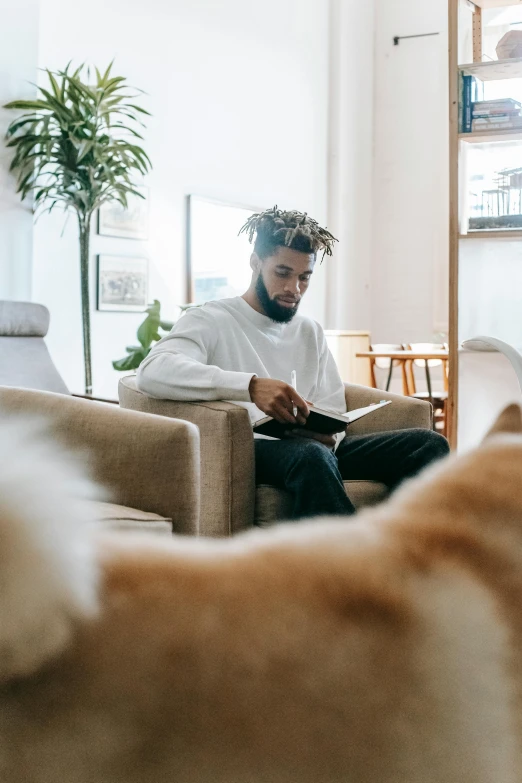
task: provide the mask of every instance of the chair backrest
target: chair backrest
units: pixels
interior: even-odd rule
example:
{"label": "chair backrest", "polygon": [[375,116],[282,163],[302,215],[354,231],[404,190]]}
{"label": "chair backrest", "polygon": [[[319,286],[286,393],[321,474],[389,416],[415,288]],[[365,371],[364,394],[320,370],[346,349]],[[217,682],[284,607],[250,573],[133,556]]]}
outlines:
{"label": "chair backrest", "polygon": [[[381,352],[392,352],[404,350],[404,346],[401,344],[372,344],[370,347],[370,351],[378,353]],[[390,369],[391,360],[387,358],[376,358],[374,361],[376,367],[380,369]]]}
{"label": "chair backrest", "polygon": [[50,356],[44,338],[49,328],[49,310],[41,304],[0,300],[0,385],[26,388],[69,394],[65,383],[58,372]]}
{"label": "chair backrest", "polygon": [[[421,343],[411,343],[407,346],[410,350],[421,353],[426,352],[446,350],[445,344],[439,343],[428,343],[423,342]],[[428,360],[428,367],[437,367],[442,365],[442,359],[434,359],[432,360]],[[415,366],[421,367],[425,367],[425,360],[414,360]]]}

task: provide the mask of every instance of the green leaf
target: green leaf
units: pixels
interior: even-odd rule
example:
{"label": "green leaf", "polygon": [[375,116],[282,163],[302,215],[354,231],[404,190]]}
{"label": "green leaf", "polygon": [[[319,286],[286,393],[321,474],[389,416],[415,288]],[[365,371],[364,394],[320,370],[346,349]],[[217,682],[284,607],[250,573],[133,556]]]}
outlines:
{"label": "green leaf", "polygon": [[138,349],[130,355],[119,360],[113,361],[112,364],[113,368],[118,371],[130,371],[138,368],[143,360],[144,360],[150,351],[150,349],[147,350],[143,349]]}
{"label": "green leaf", "polygon": [[[95,68],[96,80],[91,79],[88,69],[82,64],[74,70],[69,62],[62,71],[43,70],[45,84],[37,87],[36,99],[10,101],[5,107],[22,114],[14,118],[6,133],[6,146],[12,150],[11,169],[17,178],[17,189],[23,200],[34,190],[34,206],[40,215],[58,205],[75,211],[81,216],[90,215],[100,204],[115,201],[126,206],[128,195],[136,193],[136,178],[150,171],[151,163],[145,151],[138,143],[143,138],[135,127],[143,127],[142,116],[150,114],[133,101],[142,92],[130,87],[124,77],[112,74],[113,62],[103,71]],[[142,340],[152,342],[159,338],[159,312],[150,314],[150,323],[142,331]]]}
{"label": "green leaf", "polygon": [[3,108],[8,109],[28,111],[31,110],[49,110],[49,106],[46,102],[38,100],[19,100],[17,101],[13,101],[5,104]]}
{"label": "green leaf", "polygon": [[159,300],[154,300],[153,304],[148,307],[146,311],[146,318],[138,328],[137,334],[141,347],[133,346],[129,346],[125,349],[129,355],[122,359],[111,362],[115,370],[122,371],[127,371],[136,369],[150,352],[152,343],[161,339],[159,331],[160,327],[163,331],[170,331],[174,324],[160,319],[160,312],[161,306]]}
{"label": "green leaf", "polygon": [[153,305],[149,307],[146,311],[148,315],[141,325],[139,327],[137,333],[138,340],[144,349],[149,349],[152,343],[157,339],[158,331],[160,323],[160,304],[158,300],[155,300]]}
{"label": "green leaf", "polygon": [[114,60],[112,60],[108,66],[102,78],[103,83],[109,76],[113,66],[114,62]]}
{"label": "green leaf", "polygon": [[53,74],[49,69],[47,72],[55,97],[59,99],[59,100],[63,100],[62,92]]}
{"label": "green leaf", "polygon": [[150,116],[152,116],[148,111],[134,104],[128,104],[129,107],[140,113]]}

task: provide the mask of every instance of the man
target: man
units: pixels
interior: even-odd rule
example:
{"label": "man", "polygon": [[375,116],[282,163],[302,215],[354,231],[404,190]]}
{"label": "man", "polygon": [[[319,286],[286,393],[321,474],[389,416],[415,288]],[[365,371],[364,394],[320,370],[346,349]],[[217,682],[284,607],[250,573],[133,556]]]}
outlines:
{"label": "man", "polygon": [[[331,255],[335,238],[306,214],[282,211],[275,207],[250,218],[240,232],[247,232],[251,243],[255,239],[251,260],[252,284],[243,296],[211,302],[189,311],[155,347],[139,368],[136,381],[140,390],[154,397],[184,401],[229,400],[248,408],[253,422],[267,414],[288,425],[288,438],[281,440],[255,439],[256,482],[271,484],[289,491],[293,497],[293,518],[300,518],[327,514],[342,515],[354,513],[354,508],[345,491],[343,479],[377,480],[393,488],[434,460],[448,454],[448,444],[443,437],[432,431],[416,429],[362,436],[332,437],[291,428],[298,422],[303,423],[309,413],[307,401],[333,412],[346,412],[344,387],[320,326],[312,320],[298,314],[299,305],[311,281],[318,254]],[[296,372],[298,393],[290,384],[293,370]]]}

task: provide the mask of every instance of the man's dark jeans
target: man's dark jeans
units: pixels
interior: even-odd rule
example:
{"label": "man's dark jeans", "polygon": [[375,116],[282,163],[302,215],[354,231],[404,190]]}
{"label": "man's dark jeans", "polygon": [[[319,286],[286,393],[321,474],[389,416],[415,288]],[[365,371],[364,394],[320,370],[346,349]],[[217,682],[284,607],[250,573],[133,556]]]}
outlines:
{"label": "man's dark jeans", "polygon": [[335,453],[316,441],[291,439],[274,441],[255,440],[256,470],[256,483],[270,484],[291,493],[294,499],[293,519],[323,515],[346,515],[355,513],[355,508],[346,494],[343,480],[372,480],[383,483],[393,489],[406,479],[416,474],[432,462],[449,454],[449,447],[445,438],[433,431],[421,429],[412,429],[366,435],[346,437],[341,443]]}

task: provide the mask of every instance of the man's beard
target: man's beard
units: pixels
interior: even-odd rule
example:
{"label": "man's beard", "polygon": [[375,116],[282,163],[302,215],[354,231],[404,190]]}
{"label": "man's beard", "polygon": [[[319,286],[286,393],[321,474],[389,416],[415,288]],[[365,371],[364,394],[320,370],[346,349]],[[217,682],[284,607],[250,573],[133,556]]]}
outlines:
{"label": "man's beard", "polygon": [[288,323],[293,319],[297,312],[298,306],[294,308],[288,308],[281,305],[275,300],[271,299],[265,285],[261,272],[258,276],[255,287],[256,294],[261,305],[266,315],[272,320],[279,323]]}

